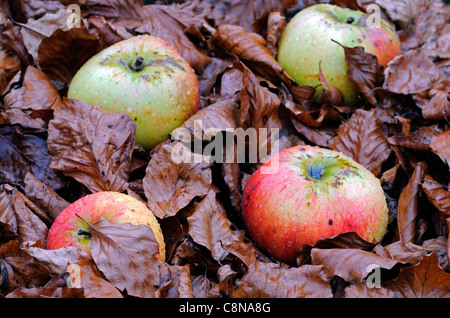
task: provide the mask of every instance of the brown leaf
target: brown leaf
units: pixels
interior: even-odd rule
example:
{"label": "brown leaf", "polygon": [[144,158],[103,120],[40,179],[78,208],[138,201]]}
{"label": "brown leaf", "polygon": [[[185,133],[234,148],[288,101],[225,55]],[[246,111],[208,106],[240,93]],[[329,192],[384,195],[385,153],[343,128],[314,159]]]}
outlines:
{"label": "brown leaf", "polygon": [[38,64],[42,71],[45,72],[54,83],[59,90],[66,87],[80,67],[91,57],[101,50],[100,43],[97,36],[89,33],[84,26],[80,28],[72,28],[67,31],[58,29],[49,37],[43,39],[39,47],[38,54]]}
{"label": "brown leaf", "polygon": [[436,253],[431,254],[423,257],[421,262],[418,264],[408,268],[401,268],[399,276],[395,280],[383,282],[382,286],[391,290],[395,293],[395,297],[404,298],[450,298],[450,274],[446,273],[443,269],[439,267],[438,260]]}
{"label": "brown leaf", "polygon": [[428,199],[438,210],[441,217],[441,221],[446,225],[446,219],[450,217],[450,192],[447,190],[440,184],[429,174],[425,173],[422,183],[422,188]]}
{"label": "brown leaf", "polygon": [[[245,130],[249,128],[256,129],[257,141],[252,143],[251,146],[256,146],[256,151],[249,151],[250,154],[259,155],[256,159],[262,160],[265,155],[272,153],[272,144],[277,136],[272,136],[272,128],[275,131],[282,129],[282,125],[278,112],[281,101],[278,96],[268,90],[267,88],[260,85],[255,75],[248,68],[241,64],[243,71],[243,79],[244,85],[240,93],[241,105],[239,117],[240,121],[239,127]],[[238,144],[238,152],[242,153],[242,145]],[[266,132],[268,135],[261,138],[261,132]],[[263,149],[266,150],[264,154]]]}
{"label": "brown leaf", "polygon": [[64,98],[61,110],[56,112],[54,117],[49,124],[48,149],[52,156],[51,168],[73,178],[88,188],[91,192],[106,191],[113,191],[122,192],[127,188],[127,184],[133,148],[136,125],[126,113],[117,113],[106,111],[97,106],[92,106],[77,100]]}
{"label": "brown leaf", "polygon": [[108,280],[119,290],[124,291],[133,296],[151,298],[155,297],[156,289],[160,282],[160,272],[159,267],[161,262],[154,256],[159,253],[159,247],[155,237],[151,228],[145,225],[133,225],[130,223],[113,224],[101,216],[98,220],[90,224],[91,230],[91,253],[95,263]]}
{"label": "brown leaf", "polygon": [[0,94],[4,94],[3,93],[9,82],[20,69],[20,60],[16,56],[11,53],[4,50],[0,50]]}
{"label": "brown leaf", "polygon": [[60,212],[70,204],[44,183],[40,181],[30,172],[28,172],[25,177],[24,181],[25,185],[25,194],[29,199],[35,203],[42,209],[54,220]]}
{"label": "brown leaf", "polygon": [[84,296],[87,298],[123,298],[123,295],[110,283],[106,280],[104,276],[96,267],[92,259],[84,259],[77,262],[67,264],[67,271],[70,275],[67,280],[69,288],[80,288],[84,290]]}
{"label": "brown leaf", "polygon": [[[194,156],[188,149],[178,142],[171,143],[173,144],[163,146],[154,154],[147,167],[145,176],[143,180],[143,184],[148,206],[155,214],[158,218],[162,219],[169,216],[174,216],[183,208],[189,204],[194,197],[206,195],[210,187],[212,180],[212,174],[205,157],[198,155]],[[183,154],[187,154],[187,162],[180,161],[174,162],[174,158],[179,158],[177,151],[182,151]]]}
{"label": "brown leaf", "polygon": [[265,40],[260,36],[254,33],[249,33],[242,27],[235,25],[220,25],[212,36],[212,39],[225,50],[233,53],[240,57],[244,62],[259,73],[275,83],[284,83],[287,87],[291,87],[293,83],[292,79],[287,74],[277,61],[272,55],[270,51],[265,45]]}
{"label": "brown leaf", "polygon": [[377,101],[375,97],[372,93],[374,88],[378,86],[382,82],[383,76],[383,69],[380,64],[379,64],[375,55],[365,52],[363,47],[359,46],[352,48],[343,46],[345,54],[345,58],[348,68],[347,75],[353,83],[354,82],[358,90],[367,101],[372,105],[376,105]]}
{"label": "brown leaf", "polygon": [[24,244],[23,249],[25,251],[41,266],[46,269],[50,276],[54,277],[65,273],[67,268],[67,263],[73,263],[82,261],[90,258],[87,253],[83,251],[77,247],[72,246],[59,248],[60,249],[48,250],[43,248],[28,244]]}
{"label": "brown leaf", "polygon": [[16,189],[6,185],[5,189],[0,192],[0,218],[1,223],[8,224],[11,231],[17,233],[22,241],[41,241],[43,246],[45,246],[48,230],[47,225],[35,214],[41,212],[39,208],[32,204],[21,192]]}
{"label": "brown leaf", "polygon": [[329,141],[329,145],[330,149],[339,151],[352,158],[370,171],[377,177],[380,173],[382,164],[389,157],[391,150],[382,128],[383,123],[375,114],[374,110],[370,111],[365,111],[358,108],[347,122],[339,126],[336,136]]}
{"label": "brown leaf", "polygon": [[334,105],[343,105],[344,101],[344,96],[342,92],[336,87],[332,86],[330,86],[322,72],[321,65],[322,60],[319,63],[319,80],[323,88],[324,88],[320,93],[317,99],[320,103],[322,103]]}
{"label": "brown leaf", "polygon": [[408,95],[430,89],[440,78],[440,74],[439,70],[430,58],[427,57],[422,50],[411,50],[396,57],[389,63],[384,72],[385,76],[385,81],[382,88],[398,94]]}
{"label": "brown leaf", "polygon": [[28,288],[19,289],[13,292],[6,295],[6,298],[84,298],[84,290],[81,288],[54,287],[47,288],[46,287],[37,287],[33,288],[26,289]]}
{"label": "brown leaf", "polygon": [[0,125],[0,169],[2,172],[0,175],[0,180],[3,180],[3,174],[5,174],[7,179],[21,186],[23,185],[23,181],[27,172],[30,171],[41,181],[45,183],[54,190],[60,188],[65,185],[65,181],[60,174],[56,173],[50,167],[51,159],[47,148],[46,131],[22,127],[19,125]]}
{"label": "brown leaf", "polygon": [[265,263],[258,260],[255,252],[250,244],[236,241],[225,247],[229,252],[234,254],[244,262],[248,268],[246,274],[237,282],[238,288],[232,293],[231,298],[301,298],[312,297],[331,298],[332,296],[330,285],[323,270],[323,266],[311,265],[304,265],[300,267],[283,267],[282,265],[274,263]]}
{"label": "brown leaf", "polygon": [[323,265],[328,278],[330,278],[336,275],[348,282],[361,281],[370,273],[369,267],[373,264],[378,266],[381,268],[389,270],[396,266],[399,262],[390,258],[381,257],[371,252],[355,249],[323,249],[313,248],[311,252],[312,264],[315,265]]}
{"label": "brown leaf", "polygon": [[218,207],[219,202],[216,199],[216,193],[210,189],[208,193],[202,201],[194,203],[194,211],[192,215],[187,218],[189,226],[189,233],[195,242],[206,247],[210,251],[212,256],[216,261],[221,262],[228,254],[221,245],[228,244],[238,239],[237,235],[231,230],[231,223],[226,216],[221,213]]}
{"label": "brown leaf", "polygon": [[404,244],[409,243],[414,243],[414,240],[416,232],[416,218],[418,214],[418,204],[420,185],[422,180],[423,170],[423,164],[417,164],[411,177],[407,185],[403,189],[400,195],[398,203],[398,214],[397,218],[399,235],[402,243]]}
{"label": "brown leaf", "polygon": [[414,95],[413,98],[416,102],[422,109],[422,115],[424,119],[431,120],[444,120],[449,113],[450,115],[450,81],[442,75],[441,76],[439,82],[435,83],[430,89],[420,93]]}
{"label": "brown leaf", "polygon": [[0,245],[0,266],[8,271],[7,281],[2,283],[0,287],[2,293],[7,294],[17,288],[26,287],[31,288],[45,285],[51,277],[45,267],[41,265],[39,261],[37,261],[23,249],[21,247],[22,244],[19,241],[15,240],[4,244]]}
{"label": "brown leaf", "polygon": [[435,124],[431,126],[425,126],[421,127],[415,132],[407,136],[392,136],[387,139],[389,143],[393,145],[415,150],[420,151],[426,152],[430,150],[429,146],[434,136],[438,135],[443,131]]}
{"label": "brown leaf", "polygon": [[146,6],[144,10],[146,18],[139,27],[135,29],[137,32],[149,34],[163,39],[176,48],[181,55],[197,73],[201,74],[206,66],[211,62],[211,58],[202,50],[198,48],[194,44],[185,33],[187,27],[179,20],[161,7],[157,6]]}
{"label": "brown leaf", "polygon": [[429,145],[433,152],[437,154],[442,160],[445,163],[450,167],[450,129],[446,130],[440,134],[433,136]]}
{"label": "brown leaf", "polygon": [[297,259],[297,263],[299,266],[311,262],[311,253],[312,249],[351,249],[367,251],[371,251],[375,248],[375,244],[368,242],[364,240],[355,232],[346,232],[327,239],[320,239],[312,246],[306,244],[301,247],[298,252]]}

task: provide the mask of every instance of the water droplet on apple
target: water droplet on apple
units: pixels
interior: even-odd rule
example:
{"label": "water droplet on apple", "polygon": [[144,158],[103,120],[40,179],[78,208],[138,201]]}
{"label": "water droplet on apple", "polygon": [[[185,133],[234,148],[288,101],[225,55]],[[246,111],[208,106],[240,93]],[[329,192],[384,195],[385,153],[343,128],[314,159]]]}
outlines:
{"label": "water droplet on apple", "polygon": [[127,112],[131,113],[133,109],[131,108],[133,107],[128,107],[127,110]]}
{"label": "water droplet on apple", "polygon": [[189,95],[191,94],[190,90],[186,90],[186,94]]}
{"label": "water droplet on apple", "polygon": [[299,41],[300,39],[298,35],[296,38],[296,41]]}
{"label": "water droplet on apple", "polygon": [[312,45],[315,46],[317,45],[317,41],[315,40],[313,40]]}

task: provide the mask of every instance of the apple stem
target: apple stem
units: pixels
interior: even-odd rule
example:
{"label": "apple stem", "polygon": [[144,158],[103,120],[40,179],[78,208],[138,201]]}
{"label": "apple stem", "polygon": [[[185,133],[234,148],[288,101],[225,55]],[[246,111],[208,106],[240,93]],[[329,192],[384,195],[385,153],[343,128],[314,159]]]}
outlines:
{"label": "apple stem", "polygon": [[343,48],[345,47],[340,43],[333,39],[331,39],[331,41],[337,44]]}
{"label": "apple stem", "polygon": [[143,61],[144,63],[144,60],[140,55],[130,66],[132,70],[137,72],[141,70],[144,66]]}

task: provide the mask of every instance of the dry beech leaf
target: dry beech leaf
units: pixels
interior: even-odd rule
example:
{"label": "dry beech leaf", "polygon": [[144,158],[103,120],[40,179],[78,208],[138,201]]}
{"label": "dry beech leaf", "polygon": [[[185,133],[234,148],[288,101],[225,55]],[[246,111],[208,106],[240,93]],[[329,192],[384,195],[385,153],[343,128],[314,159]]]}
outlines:
{"label": "dry beech leaf", "polygon": [[372,93],[373,89],[381,83],[383,78],[383,69],[380,64],[379,64],[375,55],[365,52],[363,47],[359,46],[352,48],[343,46],[345,54],[345,58],[348,69],[347,74],[351,81],[354,82],[358,90],[362,95],[370,104],[375,105],[377,104],[377,100]]}
{"label": "dry beech leaf", "polygon": [[122,192],[126,189],[134,144],[136,125],[126,113],[117,113],[106,111],[97,106],[89,105],[77,100],[64,98],[62,107],[60,111],[55,112],[54,117],[49,124],[48,149],[52,156],[51,168],[73,178],[88,188],[91,192],[108,191]]}
{"label": "dry beech leaf", "polygon": [[84,26],[80,28],[72,28],[66,31],[59,29],[53,32],[51,36],[43,39],[39,47],[38,54],[38,65],[56,85],[57,89],[61,89],[68,85],[71,80],[80,67],[91,57],[100,51],[101,47],[98,37],[94,34],[89,33]]}
{"label": "dry beech leaf", "polygon": [[328,278],[335,276],[339,276],[348,282],[359,281],[363,280],[369,273],[368,269],[370,265],[374,264],[379,266],[381,268],[390,270],[400,262],[389,258],[381,257],[371,252],[355,249],[342,248],[334,249],[323,249],[313,248],[311,252],[312,265],[323,265]]}
{"label": "dry beech leaf", "polygon": [[317,100],[321,103],[329,104],[334,105],[343,105],[344,101],[344,97],[342,93],[337,87],[331,86],[330,86],[322,72],[321,65],[322,60],[319,63],[319,80],[323,88],[324,88],[320,93]]}
{"label": "dry beech leaf", "polygon": [[446,189],[433,178],[430,174],[426,173],[423,178],[422,184],[422,188],[428,199],[438,210],[440,214],[442,223],[446,225],[446,219],[450,217],[450,192]]}
{"label": "dry beech leaf", "polygon": [[22,249],[25,251],[37,261],[48,271],[49,275],[53,276],[57,276],[62,274],[66,272],[68,262],[69,263],[73,263],[78,262],[89,259],[89,255],[78,247],[71,246],[58,248],[59,249],[49,250],[31,245],[25,244]]}
{"label": "dry beech leaf", "polygon": [[147,18],[135,30],[136,32],[149,34],[163,39],[176,48],[181,55],[197,73],[201,74],[206,66],[211,62],[211,58],[194,44],[185,33],[187,27],[181,22],[161,7],[155,6],[145,6],[145,14]]}
{"label": "dry beech leaf", "polygon": [[419,264],[406,268],[401,268],[399,276],[393,280],[384,282],[383,281],[382,286],[393,291],[396,297],[403,298],[450,298],[450,274],[446,273],[441,267],[439,267],[437,254],[433,252],[429,255],[424,256]]}
{"label": "dry beech leaf", "polygon": [[242,260],[248,269],[244,276],[237,283],[237,289],[233,291],[231,298],[307,298],[312,297],[331,298],[332,296],[330,285],[327,279],[322,265],[306,265],[299,267],[285,267],[276,263],[265,263],[258,260],[252,244],[235,241],[224,248]]}
{"label": "dry beech leaf", "polygon": [[237,235],[231,230],[231,223],[226,216],[221,213],[218,207],[219,202],[216,199],[216,193],[212,190],[209,191],[202,201],[194,203],[194,213],[187,218],[189,226],[189,233],[194,241],[195,242],[206,247],[210,251],[213,258],[219,262],[220,262],[228,255],[222,246],[222,244],[228,244],[238,239]]}
{"label": "dry beech leaf", "polygon": [[31,171],[38,179],[46,184],[54,190],[58,189],[65,185],[65,181],[62,176],[51,169],[50,166],[51,160],[47,146],[46,133],[44,130],[36,130],[31,128],[23,127],[19,125],[0,125],[0,172],[1,170],[0,179],[2,181],[5,174],[7,179],[23,187],[23,181],[27,172]]}
{"label": "dry beech leaf", "polygon": [[[175,142],[168,145],[163,145],[152,157],[147,167],[143,183],[147,204],[157,217],[161,219],[170,216],[176,215],[179,211],[190,203],[195,197],[206,195],[212,182],[212,174],[207,161],[207,157],[197,154],[193,154],[181,143]],[[187,154],[188,158],[187,162],[180,161],[174,162],[174,158],[179,158],[177,151],[181,151],[182,155]]]}
{"label": "dry beech leaf", "polygon": [[430,89],[413,95],[413,98],[422,110],[422,115],[424,119],[431,120],[444,120],[449,113],[450,115],[450,81],[442,75],[441,76],[439,82],[435,83]]}
{"label": "dry beech leaf", "polygon": [[81,288],[54,287],[37,287],[35,288],[25,288],[16,290],[13,292],[6,295],[6,298],[45,298],[43,299],[52,298],[84,298],[84,290]]}
{"label": "dry beech leaf", "polygon": [[179,265],[165,266],[161,268],[161,285],[157,292],[158,298],[194,298],[192,282],[192,277],[190,271],[190,264],[186,264],[182,266]]}
{"label": "dry beech leaf", "polygon": [[0,264],[3,271],[4,265],[8,271],[7,282],[2,282],[1,290],[6,294],[15,288],[26,287],[30,288],[43,286],[48,282],[51,277],[47,269],[37,260],[22,248],[22,243],[16,240],[14,240],[7,243],[0,245]]}
{"label": "dry beech leaf", "polygon": [[104,276],[96,267],[92,259],[84,259],[77,262],[70,262],[67,266],[67,271],[70,275],[68,279],[68,286],[72,288],[84,288],[84,296],[87,298],[123,298],[123,295],[112,284],[108,282]]}
{"label": "dry beech leaf", "polygon": [[433,152],[437,154],[442,160],[445,163],[450,167],[450,129],[446,130],[440,134],[433,136],[429,145]]}
{"label": "dry beech leaf", "polygon": [[329,145],[330,149],[339,151],[352,158],[370,171],[377,177],[380,173],[382,165],[389,156],[391,151],[382,127],[383,123],[375,114],[374,110],[366,111],[358,108],[347,122],[339,126],[336,136],[329,141]]}
{"label": "dry beech leaf", "polygon": [[430,150],[429,146],[433,138],[441,133],[442,131],[437,124],[430,126],[425,126],[421,127],[415,132],[407,136],[392,136],[387,139],[389,143],[393,145],[411,149],[418,151],[422,151],[426,152]]}
{"label": "dry beech leaf", "polygon": [[385,80],[382,88],[394,93],[406,95],[424,91],[431,88],[433,84],[438,82],[440,75],[439,69],[437,67],[430,58],[428,58],[422,50],[411,50],[396,57],[391,61],[389,63],[384,72],[385,76]]}
{"label": "dry beech leaf", "polygon": [[160,272],[159,267],[162,262],[156,259],[155,255],[159,253],[159,247],[155,237],[151,228],[145,225],[135,225],[128,223],[113,224],[101,216],[98,220],[90,224],[91,230],[91,253],[95,263],[108,280],[112,284],[121,291],[126,291],[130,295],[138,297],[152,298],[156,296],[156,288],[160,283]]}
{"label": "dry beech leaf", "polygon": [[225,50],[233,53],[240,57],[244,62],[259,73],[265,76],[274,83],[284,83],[287,87],[291,87],[293,83],[292,79],[287,74],[277,61],[272,55],[270,51],[265,45],[265,39],[254,33],[249,33],[242,27],[235,25],[227,25],[225,24],[218,27],[212,37],[215,42]]}
{"label": "dry beech leaf", "polygon": [[28,172],[25,177],[24,181],[25,185],[25,195],[42,209],[54,220],[61,211],[67,207],[70,203],[65,200],[54,191],[50,188],[44,183],[40,181],[30,172]]}
{"label": "dry beech leaf", "polygon": [[4,50],[0,50],[0,94],[4,94],[3,93],[9,82],[20,69],[20,59],[11,53]]}
{"label": "dry beech leaf", "polygon": [[407,185],[403,189],[400,195],[398,203],[398,214],[397,218],[399,235],[402,243],[404,244],[409,243],[414,243],[414,239],[416,234],[416,220],[418,213],[418,205],[420,185],[422,180],[423,170],[424,168],[422,163],[417,164],[411,177]]}
{"label": "dry beech leaf", "polygon": [[[6,189],[0,192],[0,222],[9,225],[9,230],[19,235],[20,239],[23,241],[40,241],[44,247],[49,229],[46,224],[38,215],[43,212],[24,196],[21,192],[16,189],[6,185]],[[45,219],[48,224],[52,220]]]}
{"label": "dry beech leaf", "polygon": [[363,239],[355,232],[346,232],[327,239],[321,239],[317,240],[313,246],[306,244],[301,247],[298,252],[297,259],[297,263],[299,266],[307,263],[311,263],[311,253],[312,249],[347,249],[369,251],[373,251],[375,244],[368,242]]}
{"label": "dry beech leaf", "polygon": [[[281,101],[278,96],[271,92],[266,87],[262,87],[259,83],[256,76],[246,67],[242,63],[241,65],[243,73],[243,81],[244,85],[240,93],[241,105],[239,117],[240,119],[240,125],[238,126],[245,130],[251,127],[257,130],[257,143],[256,147],[259,155],[257,159],[261,160],[264,155],[271,153],[271,146],[274,141],[272,138],[272,129],[283,129],[282,124],[278,112]],[[262,131],[266,132],[267,136],[260,137]],[[261,150],[265,149],[266,153]]]}

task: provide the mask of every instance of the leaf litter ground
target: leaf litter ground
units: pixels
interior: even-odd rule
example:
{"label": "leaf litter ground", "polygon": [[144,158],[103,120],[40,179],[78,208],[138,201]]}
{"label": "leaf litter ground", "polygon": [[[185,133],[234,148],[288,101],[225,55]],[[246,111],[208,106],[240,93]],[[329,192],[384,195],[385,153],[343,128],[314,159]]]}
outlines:
{"label": "leaf litter ground", "polygon": [[[190,298],[321,297],[375,298],[450,297],[449,228],[450,222],[450,80],[450,7],[440,0],[330,1],[336,5],[362,10],[375,1],[381,8],[383,16],[396,26],[402,45],[402,53],[383,69],[361,49],[344,48],[350,75],[361,94],[360,103],[354,109],[343,105],[341,95],[322,78],[326,92],[313,102],[315,88],[296,85],[275,60],[278,38],[289,19],[302,8],[301,1],[189,1],[171,4],[145,4],[136,0],[98,0],[70,1],[80,4],[83,19],[79,28],[67,28],[67,1],[22,0],[10,5],[5,3],[0,10],[0,94],[0,297],[131,297]],[[170,153],[181,142],[172,136],[150,151],[146,151],[134,142],[135,124],[125,114],[113,113],[65,97],[72,77],[84,62],[105,47],[136,34],[151,34],[162,38],[177,48],[198,75],[202,98],[201,110],[182,125],[194,133],[196,120],[202,120],[201,131],[257,128],[280,129],[280,149],[301,144],[311,144],[340,151],[356,160],[380,178],[389,206],[389,224],[387,233],[380,243],[366,242],[354,233],[347,233],[300,248],[296,266],[280,263],[259,251],[247,235],[239,212],[243,184],[261,163],[209,163],[206,157],[191,163],[175,163]],[[103,219],[92,224],[92,258],[72,247],[49,251],[45,247],[48,230],[56,216],[70,203],[87,194],[104,190],[124,192],[145,202],[159,219],[166,241],[167,259],[164,263],[153,256],[157,246],[154,236],[146,227],[127,224],[114,225]],[[380,267],[382,280],[376,289],[369,286],[367,268],[374,264]],[[212,139],[203,134],[201,138],[205,147]],[[319,1],[302,1],[308,5]]]}

